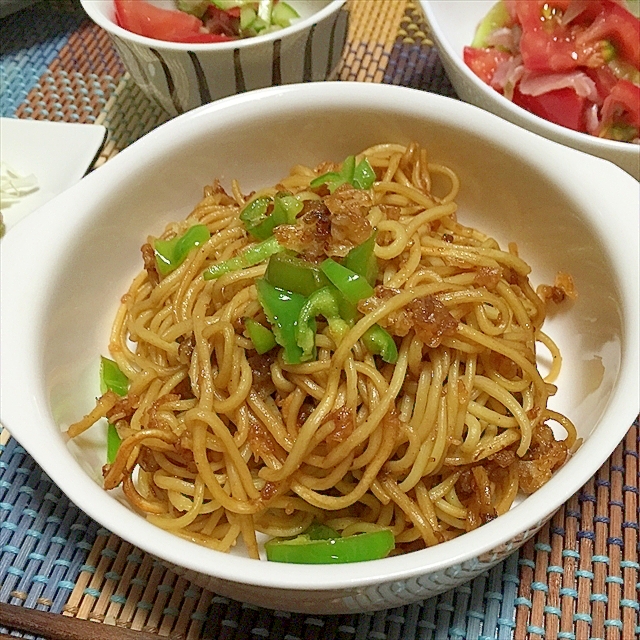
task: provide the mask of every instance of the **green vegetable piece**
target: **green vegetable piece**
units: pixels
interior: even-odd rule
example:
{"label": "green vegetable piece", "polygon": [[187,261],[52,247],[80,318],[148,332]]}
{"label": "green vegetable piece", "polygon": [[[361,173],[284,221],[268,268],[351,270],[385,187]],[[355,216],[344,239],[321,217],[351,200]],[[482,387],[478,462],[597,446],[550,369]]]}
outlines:
{"label": "green vegetable piece", "polygon": [[[248,232],[258,239],[264,240],[271,236],[275,227],[284,224],[294,224],[298,213],[302,212],[303,204],[297,197],[285,192],[281,192],[276,194],[273,200],[265,197],[256,199],[247,205],[240,215],[240,219],[244,222]],[[269,206],[273,203],[272,212],[268,214]]]}
{"label": "green vegetable piece", "polygon": [[350,156],[345,159],[339,172],[329,172],[317,177],[310,182],[310,188],[316,188],[326,184],[331,194],[341,185],[348,183],[358,189],[368,189],[374,184],[376,177],[375,172],[366,158],[364,159],[356,166],[355,161],[355,156]]}
{"label": "green vegetable piece", "polygon": [[303,533],[308,536],[310,540],[325,540],[339,538],[342,536],[335,529],[324,524],[314,521]]}
{"label": "green vegetable piece", "polygon": [[113,464],[122,440],[121,439],[114,425],[109,422],[107,429],[107,464]]}
{"label": "green vegetable piece", "polygon": [[245,318],[245,325],[250,338],[256,350],[260,355],[268,352],[276,346],[276,341],[273,332],[258,322],[250,318]]}
{"label": "green vegetable piece", "polygon": [[362,337],[362,341],[369,352],[375,355],[380,355],[383,361],[392,364],[396,364],[398,357],[397,347],[393,338],[385,329],[375,323],[366,331]]}
{"label": "green vegetable piece", "polygon": [[101,392],[105,393],[108,389],[120,396],[126,396],[128,391],[129,384],[129,380],[119,368],[116,362],[101,355],[100,372],[100,382]]}
{"label": "green vegetable piece", "polygon": [[177,8],[182,11],[194,15],[201,19],[210,3],[210,0],[178,0]]}
{"label": "green vegetable piece", "polygon": [[360,300],[369,297],[374,294],[373,288],[369,283],[365,277],[344,266],[329,258],[328,258],[320,264],[320,268],[330,281],[340,292],[348,302],[355,304]]}
{"label": "green vegetable piece", "polygon": [[265,545],[267,559],[271,561],[301,564],[332,564],[373,560],[386,557],[395,547],[395,540],[392,532],[388,528],[345,537],[334,538],[323,540],[312,540],[308,535],[304,534],[292,539],[271,539]]}
{"label": "green vegetable piece", "polygon": [[273,7],[271,15],[271,19],[272,23],[283,28],[290,26],[292,20],[300,17],[299,13],[295,9],[285,2],[281,1],[276,4]]}
{"label": "green vegetable piece", "polygon": [[243,221],[248,232],[260,239],[266,239],[270,233],[263,237],[259,237],[261,233],[256,231],[267,221],[269,208],[272,204],[272,199],[268,197],[260,197],[247,204],[241,212],[239,218]]}
{"label": "green vegetable piece", "polygon": [[511,19],[503,1],[499,0],[490,10],[478,25],[471,46],[475,48],[483,48],[488,46],[488,38],[494,31],[510,24]]}
{"label": "green vegetable piece", "polygon": [[155,240],[154,247],[157,267],[161,275],[165,276],[181,265],[191,250],[205,243],[210,237],[210,233],[206,225],[194,225],[187,230],[184,235],[168,240]]}
{"label": "green vegetable piece", "polygon": [[265,279],[274,286],[306,296],[329,284],[328,279],[316,265],[294,256],[284,253],[280,253],[270,258],[265,275]]}
{"label": "green vegetable piece", "polygon": [[322,314],[327,320],[331,331],[338,340],[348,331],[349,326],[341,316],[338,298],[339,293],[335,288],[329,285],[312,293],[301,308],[296,329],[296,342],[302,350],[301,361],[307,361],[315,359],[315,317]]}
{"label": "green vegetable piece", "polygon": [[326,184],[331,194],[340,186],[346,183],[352,183],[355,169],[355,156],[348,156],[343,163],[340,172],[329,172],[319,176],[310,182],[310,188],[316,188]]}
{"label": "green vegetable piece", "polygon": [[377,232],[376,231],[363,243],[353,248],[347,255],[344,261],[344,266],[358,274],[364,277],[371,286],[375,286],[379,268],[377,259],[374,252]]}
{"label": "green vegetable piece", "polygon": [[[100,366],[100,382],[101,392],[104,393],[109,390],[120,396],[126,396],[128,392],[129,380],[119,368],[116,362],[108,358],[102,356]],[[112,465],[121,442],[121,440],[114,425],[109,423],[107,427],[107,463]]]}
{"label": "green vegetable piece", "polygon": [[241,7],[240,14],[240,26],[241,30],[245,30],[250,28],[256,19],[257,15],[255,11],[252,7],[246,5]]}
{"label": "green vegetable piece", "polygon": [[227,273],[243,269],[254,265],[264,261],[275,254],[284,251],[284,247],[279,244],[276,238],[272,236],[266,240],[255,245],[249,247],[236,256],[220,263],[212,265],[202,273],[205,280],[216,279]]}
{"label": "green vegetable piece", "polygon": [[271,19],[273,7],[273,0],[259,0],[258,8],[257,12],[259,18],[263,20],[267,24],[271,24]]}
{"label": "green vegetable piece", "polygon": [[376,175],[367,158],[364,158],[355,168],[353,177],[351,182],[356,189],[368,189],[372,187],[376,179]]}
{"label": "green vegetable piece", "polygon": [[[296,330],[301,310],[306,302],[306,298],[300,294],[275,287],[262,278],[256,281],[259,301],[269,322],[272,326],[276,342],[284,349],[283,358],[287,364],[297,364],[301,362],[302,350],[296,341]],[[315,335],[315,320],[310,325]]]}
{"label": "green vegetable piece", "polygon": [[209,0],[210,3],[225,11],[236,7],[240,7],[248,1],[246,0]]}

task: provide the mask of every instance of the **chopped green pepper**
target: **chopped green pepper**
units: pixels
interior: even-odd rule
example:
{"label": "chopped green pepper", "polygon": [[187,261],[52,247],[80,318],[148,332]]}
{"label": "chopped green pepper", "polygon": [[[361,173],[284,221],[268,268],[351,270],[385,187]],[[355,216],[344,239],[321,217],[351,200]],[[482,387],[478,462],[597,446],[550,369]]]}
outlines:
{"label": "chopped green pepper", "polygon": [[154,248],[157,266],[161,275],[165,276],[172,271],[181,265],[190,251],[195,248],[205,243],[210,237],[210,233],[206,225],[195,225],[191,227],[181,236],[176,237],[170,240],[163,240],[159,239],[155,241]]}
{"label": "chopped green pepper", "polygon": [[368,189],[372,187],[376,179],[376,175],[367,158],[364,158],[355,168],[353,177],[351,183],[358,189]]}
{"label": "chopped green pepper", "polygon": [[240,214],[240,219],[244,222],[248,232],[258,239],[263,240],[269,238],[273,233],[274,228],[282,224],[294,224],[298,213],[303,209],[303,203],[297,197],[285,192],[278,192],[273,199],[266,197],[257,198],[248,204]]}
{"label": "chopped green pepper", "polygon": [[275,254],[284,251],[284,247],[280,245],[275,237],[270,238],[248,248],[236,256],[220,263],[212,265],[202,273],[205,280],[216,279],[227,273],[243,269],[264,261]]}
{"label": "chopped green pepper", "polygon": [[265,275],[265,279],[274,286],[306,296],[310,295],[315,291],[329,284],[329,282],[318,266],[300,258],[284,253],[280,253],[270,258]]}
{"label": "chopped green pepper", "polygon": [[122,441],[114,425],[108,422],[107,429],[107,464],[113,464]]}
{"label": "chopped green pepper", "polygon": [[124,396],[128,393],[129,381],[119,368],[116,362],[101,355],[100,372],[100,384],[102,393],[111,390],[120,396]]}
{"label": "chopped green pepper", "polygon": [[331,194],[343,184],[348,183],[359,189],[367,189],[371,187],[375,181],[375,173],[368,160],[365,157],[356,167],[355,160],[355,156],[348,156],[343,163],[339,172],[329,172],[317,177],[310,182],[310,188],[316,188],[326,184]]}
{"label": "chopped green pepper", "polygon": [[378,262],[374,252],[377,232],[376,231],[363,243],[353,248],[347,255],[344,261],[344,266],[358,274],[366,278],[371,286],[375,286],[378,274]]}
{"label": "chopped green pepper", "polygon": [[383,361],[393,364],[397,363],[398,355],[397,347],[393,338],[386,330],[377,324],[373,324],[362,336],[363,343],[370,353],[381,356]]}
{"label": "chopped green pepper", "polygon": [[[263,279],[258,279],[256,283],[259,301],[272,327],[276,342],[284,349],[283,358],[287,364],[297,364],[301,362],[302,350],[296,341],[296,330],[301,310],[306,302],[306,298],[299,294],[276,287]],[[309,324],[315,335],[315,319]]]}
{"label": "chopped green pepper", "polygon": [[296,331],[296,342],[302,350],[301,361],[308,361],[315,358],[315,317],[322,314],[327,320],[331,331],[337,341],[348,331],[349,326],[341,316],[338,297],[339,293],[335,288],[329,285],[312,293],[301,308],[298,319]]}
{"label": "chopped green pepper", "polygon": [[273,332],[258,322],[251,318],[245,318],[245,325],[250,338],[253,343],[256,350],[260,355],[266,353],[276,346],[276,341]]}
{"label": "chopped green pepper", "polygon": [[395,547],[395,541],[393,533],[388,528],[344,537],[340,537],[325,539],[314,539],[306,532],[292,539],[271,539],[264,546],[269,561],[302,564],[332,564],[373,560],[386,557]]}
{"label": "chopped green pepper", "polygon": [[[128,393],[129,381],[119,368],[116,362],[101,355],[100,374],[100,387],[103,394],[108,390],[112,391],[120,396],[124,396]],[[112,464],[116,456],[118,450],[121,443],[121,439],[114,425],[109,423],[107,429],[107,463]]]}
{"label": "chopped green pepper", "polygon": [[360,300],[369,297],[374,293],[373,288],[364,276],[338,263],[330,258],[328,258],[319,265],[321,270],[335,287],[339,290],[348,302],[355,304]]}

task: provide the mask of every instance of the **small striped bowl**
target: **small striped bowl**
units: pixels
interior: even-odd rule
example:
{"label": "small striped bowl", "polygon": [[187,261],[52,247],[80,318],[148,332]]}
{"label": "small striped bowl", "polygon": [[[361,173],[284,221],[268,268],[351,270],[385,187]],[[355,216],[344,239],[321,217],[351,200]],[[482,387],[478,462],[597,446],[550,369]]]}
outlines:
{"label": "small striped bowl", "polygon": [[341,57],[347,35],[348,13],[344,7],[345,0],[287,0],[302,16],[289,27],[261,36],[234,41],[209,44],[190,44],[167,42],[139,36],[116,25],[113,2],[101,0],[81,0],[82,6],[91,19],[108,32],[114,43],[126,68],[134,80],[149,97],[172,116],[221,98],[250,90],[279,85],[330,79]]}

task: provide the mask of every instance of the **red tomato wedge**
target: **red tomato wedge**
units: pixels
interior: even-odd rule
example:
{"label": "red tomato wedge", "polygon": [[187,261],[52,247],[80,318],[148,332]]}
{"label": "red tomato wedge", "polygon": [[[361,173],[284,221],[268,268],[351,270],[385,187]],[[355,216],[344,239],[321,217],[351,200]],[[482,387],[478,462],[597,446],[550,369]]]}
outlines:
{"label": "red tomato wedge", "polygon": [[586,126],[584,114],[586,103],[585,98],[580,97],[572,88],[565,88],[552,91],[536,96],[522,94],[516,86],[513,97],[513,102],[530,112],[552,122],[576,131],[586,132]]}
{"label": "red tomato wedge", "polygon": [[463,52],[464,63],[486,84],[491,84],[493,77],[498,66],[512,57],[509,53],[493,48],[474,48],[466,46]]}
{"label": "red tomato wedge", "polygon": [[586,50],[595,43],[606,41],[613,45],[617,54],[637,68],[640,68],[640,21],[628,11],[612,1],[602,2],[602,10],[588,27],[576,35],[576,46],[579,51]]}
{"label": "red tomato wedge", "polygon": [[608,96],[605,100],[602,109],[602,130],[606,131],[613,127],[633,129],[634,131],[627,132],[629,138],[638,137],[640,129],[640,87],[626,80],[620,80],[613,88]]}
{"label": "red tomato wedge", "polygon": [[164,41],[192,43],[211,43],[231,40],[231,37],[210,34],[202,32],[203,23],[194,16],[178,10],[168,10],[157,7],[143,0],[114,0],[116,19],[117,23],[123,28],[139,35]]}

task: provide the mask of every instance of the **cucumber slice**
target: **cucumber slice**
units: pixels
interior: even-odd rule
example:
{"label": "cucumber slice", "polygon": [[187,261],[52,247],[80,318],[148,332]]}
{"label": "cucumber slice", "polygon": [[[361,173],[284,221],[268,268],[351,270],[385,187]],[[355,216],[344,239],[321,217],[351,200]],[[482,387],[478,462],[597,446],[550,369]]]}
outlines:
{"label": "cucumber slice", "polygon": [[290,26],[291,20],[300,17],[297,11],[287,3],[280,1],[273,7],[271,19],[273,24],[277,25],[284,28]]}

